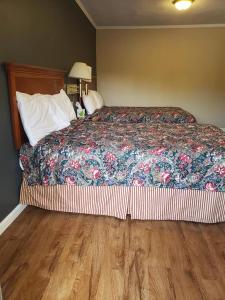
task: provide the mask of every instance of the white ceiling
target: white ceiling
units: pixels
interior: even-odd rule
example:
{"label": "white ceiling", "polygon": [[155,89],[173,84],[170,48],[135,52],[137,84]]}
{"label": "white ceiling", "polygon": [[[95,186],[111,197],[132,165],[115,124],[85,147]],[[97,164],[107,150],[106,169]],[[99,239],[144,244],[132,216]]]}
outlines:
{"label": "white ceiling", "polygon": [[191,8],[186,11],[177,11],[172,3],[172,0],[75,0],[96,27],[106,27],[110,26],[115,27],[131,26],[136,27],[143,26],[163,26],[186,25],[217,24],[225,24],[225,0],[196,0]]}

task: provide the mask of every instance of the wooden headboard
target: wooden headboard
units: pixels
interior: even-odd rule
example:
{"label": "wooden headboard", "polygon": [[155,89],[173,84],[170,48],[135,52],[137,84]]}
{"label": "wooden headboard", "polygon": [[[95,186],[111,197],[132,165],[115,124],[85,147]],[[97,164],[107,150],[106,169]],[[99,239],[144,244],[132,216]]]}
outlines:
{"label": "wooden headboard", "polygon": [[8,81],[10,100],[11,117],[13,137],[15,146],[17,150],[20,149],[21,146],[27,139],[22,126],[17,106],[16,91],[32,94],[38,93],[45,94],[52,94],[59,93],[60,89],[64,88],[64,82],[65,72],[61,70],[57,70],[27,65],[20,65],[9,63],[7,63],[6,66],[8,77]]}

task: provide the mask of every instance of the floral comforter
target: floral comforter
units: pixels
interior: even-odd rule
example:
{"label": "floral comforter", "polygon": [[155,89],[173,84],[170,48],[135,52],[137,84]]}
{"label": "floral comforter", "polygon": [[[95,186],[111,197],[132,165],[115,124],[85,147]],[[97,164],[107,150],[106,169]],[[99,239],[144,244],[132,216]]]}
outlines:
{"label": "floral comforter", "polygon": [[177,107],[107,107],[105,106],[98,110],[92,115],[88,116],[86,120],[90,120],[95,122],[99,121],[104,122],[133,123],[171,123],[181,124],[190,123],[194,123],[197,121],[193,115],[182,109]]}
{"label": "floral comforter", "polygon": [[71,126],[67,128],[49,135],[40,141],[35,147],[25,144],[21,147],[20,157],[28,185],[51,185],[60,184],[89,186],[93,185],[98,186],[104,185],[111,186],[115,185],[186,189],[192,189],[225,192],[225,133],[218,128],[210,125],[188,124],[184,125],[156,124],[146,124],[140,123],[132,124],[74,121]]}

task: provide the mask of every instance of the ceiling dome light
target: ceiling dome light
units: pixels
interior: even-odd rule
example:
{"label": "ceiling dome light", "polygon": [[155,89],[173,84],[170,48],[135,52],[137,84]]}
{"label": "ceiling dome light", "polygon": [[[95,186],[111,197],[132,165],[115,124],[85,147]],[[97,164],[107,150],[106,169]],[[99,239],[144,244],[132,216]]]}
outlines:
{"label": "ceiling dome light", "polygon": [[191,7],[194,1],[195,0],[174,0],[173,3],[175,5],[176,9],[182,11],[180,10],[185,10]]}

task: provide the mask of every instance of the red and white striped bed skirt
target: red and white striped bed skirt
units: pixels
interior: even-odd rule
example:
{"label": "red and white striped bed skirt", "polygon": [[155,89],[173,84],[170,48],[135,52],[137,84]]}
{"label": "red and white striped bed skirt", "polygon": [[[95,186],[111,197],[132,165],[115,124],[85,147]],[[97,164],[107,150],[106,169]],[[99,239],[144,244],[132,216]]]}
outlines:
{"label": "red and white striped bed skirt", "polygon": [[179,220],[209,223],[225,222],[225,193],[221,192],[212,192],[193,190],[185,190],[158,188],[114,186],[72,186],[66,185],[44,186],[28,186],[24,180],[21,187],[20,199],[20,203],[24,204],[31,205],[50,210],[75,213],[89,214],[111,216],[123,219],[130,213],[132,219],[147,220]]}

